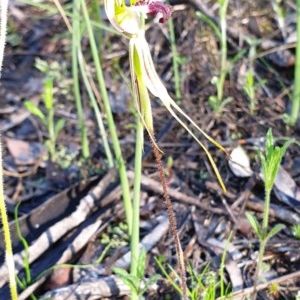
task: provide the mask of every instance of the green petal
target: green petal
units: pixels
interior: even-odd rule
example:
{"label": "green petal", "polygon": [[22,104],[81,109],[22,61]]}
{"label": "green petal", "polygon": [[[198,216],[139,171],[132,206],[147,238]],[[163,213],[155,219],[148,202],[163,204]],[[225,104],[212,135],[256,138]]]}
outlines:
{"label": "green petal", "polygon": [[139,13],[135,11],[130,7],[126,6],[124,0],[105,0],[104,2],[106,14],[110,22],[115,29],[121,33],[129,37],[138,34],[141,28],[140,19]]}
{"label": "green petal", "polygon": [[152,113],[151,103],[148,91],[143,79],[142,67],[135,44],[136,39],[131,37],[129,45],[129,56],[131,75],[135,105],[138,113],[153,143],[157,148],[160,152],[160,150],[155,141]]}

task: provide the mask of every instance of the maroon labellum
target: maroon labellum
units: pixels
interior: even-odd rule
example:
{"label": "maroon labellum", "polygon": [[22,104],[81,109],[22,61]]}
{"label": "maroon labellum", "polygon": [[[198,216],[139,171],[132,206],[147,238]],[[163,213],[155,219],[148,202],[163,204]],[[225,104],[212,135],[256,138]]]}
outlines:
{"label": "maroon labellum", "polygon": [[151,15],[157,15],[158,13],[162,14],[162,16],[159,20],[160,23],[163,23],[170,18],[173,10],[173,7],[170,5],[157,1],[151,1],[141,0],[134,5],[138,6],[143,5],[147,6],[148,10],[148,12],[147,13]]}

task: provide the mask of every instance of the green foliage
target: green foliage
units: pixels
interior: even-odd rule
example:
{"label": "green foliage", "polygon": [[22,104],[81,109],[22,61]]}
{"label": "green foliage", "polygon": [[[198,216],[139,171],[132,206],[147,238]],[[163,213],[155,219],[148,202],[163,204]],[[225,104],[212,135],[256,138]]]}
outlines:
{"label": "green foliage", "polygon": [[122,223],[119,223],[115,226],[108,226],[106,234],[102,234],[101,239],[101,243],[106,243],[111,242],[114,244],[113,245],[121,247],[122,246],[127,246],[129,242],[130,237],[128,235],[128,224],[121,222]]}
{"label": "green foliage", "polygon": [[[18,216],[18,210],[21,203],[22,202],[18,202],[15,208],[14,213],[14,218],[16,226],[16,231],[17,235],[23,246],[24,250],[24,251],[23,265],[25,273],[25,277],[21,280],[17,275],[16,278],[17,282],[19,286],[22,290],[25,290],[32,282],[31,271],[29,261],[29,246],[26,240],[23,236],[19,225]],[[30,297],[32,300],[36,300],[37,299],[34,294],[31,294]]]}
{"label": "green foliage", "polygon": [[153,283],[155,283],[161,276],[158,274],[156,274],[150,277],[150,278],[146,280],[144,279],[145,275],[146,252],[146,251],[147,250],[143,249],[140,252],[140,253],[137,265],[137,275],[133,275],[129,273],[125,270],[121,268],[114,268],[113,270],[115,274],[119,276],[122,281],[130,288],[131,292],[132,293],[136,294],[139,298],[140,299],[145,299],[143,295]]}
{"label": "green foliage", "polygon": [[280,294],[280,288],[281,290],[279,283],[272,283],[268,288],[268,289],[267,293],[270,298],[275,299],[279,298]]}
{"label": "green foliage", "polygon": [[[292,102],[292,106],[291,111],[289,115],[287,114],[284,115],[284,119],[287,124],[291,126],[295,126],[299,117],[300,103],[300,83],[299,85],[300,79],[300,38],[297,39],[296,48],[296,59],[294,71],[294,88]],[[299,37],[300,35],[300,0],[296,0],[297,11],[296,22],[296,36]]]}
{"label": "green foliage", "polygon": [[[155,258],[155,260],[163,274],[167,279],[174,289],[178,294],[182,295],[182,291],[179,284],[176,283],[174,279],[170,276],[168,271],[164,268],[163,263],[162,265],[164,258],[162,257],[158,257],[160,258]],[[176,278],[178,279],[179,277],[178,275],[173,268],[169,265],[167,265],[168,268],[171,273],[176,274]],[[191,296],[189,290],[188,288],[188,292],[189,296]]]}
{"label": "green foliage", "polygon": [[73,0],[73,9],[72,32],[72,69],[73,85],[73,89],[76,107],[77,113],[78,123],[80,131],[82,151],[82,155],[85,160],[90,156],[89,144],[87,134],[87,129],[84,123],[83,105],[80,92],[80,81],[79,74],[78,57],[78,53],[80,48],[81,38],[81,32],[80,19],[79,21],[81,10],[81,5],[80,1]]}
{"label": "green foliage", "polygon": [[203,13],[201,11],[197,11],[196,14],[196,16],[200,18],[200,19],[212,28],[215,34],[220,41],[221,39],[221,32],[219,28],[213,20],[212,20]]}
{"label": "green foliage", "polygon": [[[233,98],[232,97],[228,97],[223,100],[223,98],[220,102],[220,98],[216,96],[209,96],[209,102],[211,106],[213,109],[217,114],[221,112],[225,106],[233,100]],[[211,83],[217,87],[217,90],[221,91],[221,89],[223,94],[223,89],[222,85],[224,86],[218,77],[217,78],[216,76],[212,78]]]}
{"label": "green foliage", "polygon": [[[224,274],[222,276],[222,271],[220,271],[220,278],[219,280],[215,272],[210,271],[209,264],[207,264],[200,274],[195,271],[189,263],[188,266],[188,272],[190,275],[190,283],[189,287],[187,291],[188,293],[189,299],[194,300],[213,300],[217,299],[217,294],[220,293],[218,300],[219,299],[227,300],[231,299],[231,296],[227,289],[224,289],[224,282],[222,282]],[[154,258],[164,276],[172,286],[178,294],[182,295],[182,291],[178,283],[179,277],[175,270],[168,264],[167,269],[163,266],[164,258]],[[226,248],[225,248],[222,258],[220,269],[224,269],[225,265]],[[174,274],[176,275],[174,280]],[[173,274],[172,276],[169,274]]]}
{"label": "green foliage", "polygon": [[[263,257],[266,244],[269,239],[275,235],[285,227],[283,224],[277,224],[268,231],[269,216],[270,206],[270,195],[281,161],[287,149],[295,140],[291,139],[287,140],[281,147],[275,145],[275,144],[271,128],[269,129],[266,135],[265,148],[265,154],[261,151],[258,152],[259,157],[261,162],[261,166],[264,179],[265,189],[265,196],[263,220],[262,225],[259,225],[257,218],[253,215],[246,212],[246,216],[251,226],[255,233],[258,237],[260,241],[260,245],[255,280],[254,286],[257,286],[259,274],[262,270],[263,262]],[[257,298],[255,294],[254,299]]]}
{"label": "green foliage", "polygon": [[256,83],[255,80],[254,66],[254,62],[256,54],[256,48],[257,44],[261,41],[256,41],[249,39],[246,40],[250,46],[248,57],[248,67],[246,73],[246,79],[243,88],[244,91],[248,97],[250,101],[249,108],[250,108],[250,112],[253,114],[256,108],[256,89],[260,87],[266,83],[266,80],[260,80],[262,81]]}
{"label": "green foliage", "polygon": [[[109,132],[109,136],[111,141],[114,154],[114,158],[116,161],[116,165],[118,169],[121,183],[123,198],[123,202],[125,211],[129,234],[132,230],[132,207],[130,189],[125,162],[123,156],[120,144],[118,137],[116,126],[114,120],[106,86],[103,73],[101,60],[99,56],[99,50],[97,46],[95,35],[93,29],[91,20],[87,10],[86,3],[84,0],[80,0],[82,10],[90,46],[91,54],[95,68],[96,74],[97,82],[99,86],[101,97],[105,111],[105,115]],[[104,141],[106,138],[106,133],[103,139]]]}
{"label": "green foliage", "polygon": [[52,80],[57,82],[59,86],[59,88],[63,88],[59,84],[61,81],[65,86],[65,80],[63,80],[63,74],[64,70],[66,67],[66,63],[62,62],[60,63],[56,61],[49,62],[36,57],[35,62],[35,68],[39,70],[42,73],[48,78],[52,78]]}
{"label": "green foliage", "polygon": [[294,141],[293,139],[290,139],[285,142],[283,146],[275,146],[273,135],[271,129],[269,129],[266,136],[265,147],[265,154],[259,150],[258,154],[261,162],[261,164],[264,180],[266,195],[265,203],[264,216],[264,222],[261,228],[258,221],[251,213],[246,213],[246,216],[251,226],[258,237],[262,240],[266,241],[277,233],[285,227],[281,224],[276,225],[267,233],[268,220],[270,199],[269,198],[280,164],[283,157],[287,149]]}
{"label": "green foliage", "polygon": [[262,235],[260,226],[258,221],[256,217],[252,214],[248,212],[245,213],[245,214],[253,230],[260,240],[261,238],[262,240]]}
{"label": "green foliage", "polygon": [[288,147],[293,143],[294,143],[294,139],[290,139],[285,142],[283,146],[279,147],[280,146],[275,146],[275,144],[271,129],[269,129],[266,136],[265,149],[265,155],[261,152],[258,153],[261,161],[263,174],[264,175],[265,189],[269,191],[272,189],[281,161]]}
{"label": "green foliage", "polygon": [[261,227],[260,226],[257,219],[256,218],[253,214],[246,212],[246,216],[253,230],[260,240],[266,239],[266,241],[277,234],[278,233],[283,229],[285,228],[285,225],[281,224],[277,224],[273,227],[270,230],[266,236],[265,237]]}
{"label": "green foliage", "polygon": [[275,226],[271,228],[266,237],[266,240],[268,240],[274,236],[287,226],[283,225],[285,224],[276,224]]}
{"label": "green foliage", "polygon": [[173,70],[174,76],[175,93],[177,102],[179,103],[182,95],[181,94],[181,83],[182,81],[180,77],[179,70],[179,66],[182,62],[182,60],[179,55],[177,50],[175,36],[174,24],[172,19],[171,17],[168,21],[169,30],[170,36],[170,40],[172,55]]}
{"label": "green foliage", "polygon": [[293,225],[292,228],[293,235],[294,235],[296,239],[300,239],[300,224],[295,224],[297,225]]}
{"label": "green foliage", "polygon": [[43,100],[45,107],[46,111],[45,113],[37,106],[31,101],[25,101],[24,104],[28,111],[39,119],[46,128],[48,132],[49,137],[45,144],[49,152],[50,160],[56,163],[57,159],[57,152],[56,145],[59,134],[63,128],[66,121],[62,118],[55,121],[54,116],[55,113],[53,97],[53,83],[52,79],[48,78],[45,80],[44,89]]}

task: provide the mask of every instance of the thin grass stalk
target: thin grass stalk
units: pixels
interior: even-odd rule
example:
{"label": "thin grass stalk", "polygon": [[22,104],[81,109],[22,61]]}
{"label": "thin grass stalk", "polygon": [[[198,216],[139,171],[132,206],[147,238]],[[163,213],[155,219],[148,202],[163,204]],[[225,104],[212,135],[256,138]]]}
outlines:
{"label": "thin grass stalk", "polygon": [[174,75],[175,95],[177,101],[178,103],[181,98],[181,82],[179,72],[179,65],[178,61],[179,61],[177,49],[176,45],[175,32],[174,27],[174,23],[172,18],[170,18],[169,20],[168,18],[168,23],[170,36],[170,40],[172,57],[173,71]]}
{"label": "thin grass stalk", "polygon": [[[37,2],[33,0],[18,0],[18,2],[24,3],[40,9],[45,10],[54,14],[60,13],[56,6],[46,4]],[[91,22],[92,26],[115,34],[119,34],[117,31],[110,27],[98,22],[94,21],[91,20]],[[65,15],[66,16],[71,18],[74,19],[74,16],[72,12],[64,11]],[[82,17],[81,16],[77,16],[76,20],[81,21],[82,19]]]}
{"label": "thin grass stalk", "polygon": [[16,226],[16,232],[19,240],[22,244],[24,248],[24,257],[23,261],[25,276],[26,280],[26,284],[28,284],[30,283],[32,279],[31,276],[29,258],[29,250],[28,252],[29,247],[27,242],[25,238],[23,236],[21,231],[20,226],[18,219],[18,213],[21,202],[18,202],[14,210],[14,218]]}
{"label": "thin grass stalk", "polygon": [[[15,275],[15,266],[13,256],[12,244],[10,235],[9,224],[7,216],[6,207],[4,197],[3,173],[2,154],[2,145],[0,140],[0,205],[1,217],[3,229],[5,245],[5,257],[9,275],[9,286],[12,300],[17,300],[18,298],[16,282]],[[3,26],[3,22],[2,25],[0,26]]]}
{"label": "thin grass stalk", "polygon": [[227,72],[227,31],[226,33],[227,27],[226,16],[228,4],[229,0],[222,0],[218,2],[221,4],[220,11],[220,17],[221,37],[221,68],[220,81],[218,85],[217,86],[217,97],[220,105],[223,100],[223,92],[225,80]]}
{"label": "thin grass stalk", "polygon": [[224,285],[225,281],[225,274],[224,270],[225,268],[226,258],[228,250],[229,245],[232,237],[232,233],[234,233],[231,231],[227,240],[226,241],[225,247],[222,255],[220,267],[219,273],[220,275],[220,296],[222,300],[224,296],[225,298],[225,289]]}
{"label": "thin grass stalk", "polygon": [[264,212],[263,216],[262,233],[262,238],[260,239],[260,243],[258,259],[254,283],[254,291],[253,300],[256,300],[257,296],[257,293],[256,288],[258,284],[259,280],[259,276],[262,269],[263,259],[264,254],[267,240],[267,236],[268,230],[269,219],[270,203],[271,189],[267,188],[265,188],[265,197]]}
{"label": "thin grass stalk", "polygon": [[96,100],[90,83],[86,72],[86,68],[87,66],[84,59],[81,49],[81,45],[79,45],[78,54],[78,60],[79,66],[81,73],[82,78],[86,89],[95,114],[101,138],[102,138],[102,143],[107,160],[108,164],[108,167],[111,168],[114,166],[113,157],[108,141],[102,116],[99,107],[97,100]]}
{"label": "thin grass stalk", "polygon": [[[102,23],[101,8],[100,10],[99,0],[91,0],[90,5],[90,20],[96,22],[100,24]],[[103,43],[103,32],[100,28],[96,28],[94,32],[95,32],[97,45],[102,45]],[[102,50],[100,46],[98,52],[99,57],[101,57],[102,53]]]}
{"label": "thin grass stalk", "polygon": [[[181,293],[181,289],[179,285],[175,282],[173,276],[169,275],[169,273],[173,274],[174,272],[175,274],[175,270],[169,265],[168,266],[171,272],[169,272],[164,268],[159,258],[155,257],[154,258],[160,269],[162,273],[166,278],[169,282],[175,291],[180,294]],[[188,294],[191,295],[191,293]]]}
{"label": "thin grass stalk", "polygon": [[[144,138],[144,127],[142,122],[140,116],[137,116],[136,129],[136,138],[135,155],[134,178],[133,201],[132,205],[133,209],[132,223],[131,246],[130,244],[131,250],[131,257],[130,274],[134,276],[138,276],[137,269],[138,271],[139,251],[139,244],[140,238],[139,240],[140,230],[140,195],[141,185],[142,163],[143,142]],[[132,289],[131,294],[131,300],[139,300],[138,295]]]}
{"label": "thin grass stalk", "polygon": [[[3,172],[2,153],[2,145],[1,134],[0,136],[0,212],[2,223],[4,236],[5,248],[5,258],[8,270],[9,276],[9,287],[12,300],[17,300],[18,298],[16,281],[15,276],[15,266],[13,256],[12,244],[10,235],[9,224],[7,216],[6,206],[4,198]],[[6,35],[7,20],[8,0],[1,0],[0,5],[0,66],[0,79],[1,77],[1,73],[5,47]]]}
{"label": "thin grass stalk", "polygon": [[58,0],[53,0],[53,1],[55,4],[63,19],[70,33],[71,31],[72,33],[72,28],[70,23],[65,13],[65,10],[63,8],[61,4]]}
{"label": "thin grass stalk", "polygon": [[74,19],[73,17],[72,46],[72,72],[73,80],[74,94],[76,106],[78,121],[80,129],[81,137],[82,154],[83,158],[88,158],[90,154],[89,149],[87,135],[87,131],[84,122],[83,110],[80,92],[79,82],[78,61],[78,57],[77,57],[80,41],[81,36],[80,31],[80,23],[79,19],[80,11],[80,0],[73,0],[73,11]]}
{"label": "thin grass stalk", "polygon": [[0,76],[1,78],[1,73],[4,55],[5,46],[6,36],[7,17],[8,4],[8,0],[1,0],[0,9],[0,15],[1,19],[0,20]]}
{"label": "thin grass stalk", "polygon": [[292,105],[290,120],[289,124],[293,126],[296,124],[299,116],[300,102],[300,50],[300,0],[296,0],[297,8],[297,27],[296,31],[297,31],[296,37],[297,35],[296,52],[296,58],[294,80],[294,87]]}
{"label": "thin grass stalk", "polygon": [[132,207],[130,193],[130,188],[128,179],[126,171],[126,166],[123,157],[120,145],[118,138],[117,132],[112,113],[108,96],[105,84],[103,73],[101,67],[101,63],[94,35],[92,28],[91,23],[84,0],[81,0],[82,7],[83,13],[87,28],[89,39],[92,55],[96,70],[96,74],[99,85],[102,99],[105,110],[108,126],[111,137],[114,152],[117,163],[122,188],[123,196],[123,200],[129,234],[130,236],[132,229]]}
{"label": "thin grass stalk", "polygon": [[54,122],[54,117],[53,96],[53,83],[52,79],[48,78],[45,82],[45,91],[43,97],[45,100],[47,112],[47,118],[46,125],[49,136],[50,143],[49,143],[48,147],[50,154],[50,158],[52,161],[56,161],[56,136]]}
{"label": "thin grass stalk", "polygon": [[[19,286],[22,290],[24,290],[32,283],[32,279],[30,266],[29,257],[29,246],[26,240],[23,236],[21,230],[18,218],[18,213],[21,202],[20,203],[19,201],[14,210],[14,218],[16,226],[16,231],[18,238],[22,244],[24,249],[24,253],[23,264],[25,275],[25,279],[21,280],[17,275],[16,278],[17,282]],[[37,299],[34,294],[31,294],[30,297],[32,300],[36,300]]]}

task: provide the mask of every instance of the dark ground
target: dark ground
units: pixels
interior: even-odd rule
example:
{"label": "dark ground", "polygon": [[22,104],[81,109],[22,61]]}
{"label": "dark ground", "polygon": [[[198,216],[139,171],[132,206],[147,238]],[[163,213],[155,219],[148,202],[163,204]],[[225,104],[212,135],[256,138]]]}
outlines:
{"label": "dark ground", "polygon": [[[229,233],[233,232],[225,265],[226,283],[235,291],[245,289],[237,299],[244,299],[252,286],[259,243],[245,216],[245,211],[252,211],[261,221],[264,202],[263,183],[259,176],[260,166],[256,153],[263,144],[267,130],[271,127],[280,146],[284,138],[291,137],[299,140],[299,123],[293,128],[288,128],[283,121],[282,114],[289,112],[293,86],[295,43],[295,4],[291,1],[285,1],[286,23],[284,28],[285,40],[280,29],[270,1],[231,1],[228,13],[228,63],[245,48],[244,55],[230,66],[224,90],[225,97],[230,96],[234,100],[225,106],[221,114],[215,115],[207,99],[217,92],[209,80],[219,72],[218,42],[209,26],[203,23],[194,13],[200,8],[218,23],[217,6],[211,1],[190,0],[176,5],[173,15],[178,52],[180,57],[181,93],[180,105],[196,123],[230,152],[240,144],[247,153],[254,173],[251,177],[242,178],[234,175],[224,154],[207,144],[217,164],[228,191],[225,195],[216,183],[216,179],[204,153],[195,142],[167,112],[158,100],[153,99],[154,124],[159,145],[164,152],[163,162],[166,166],[171,197],[177,217],[179,232],[186,259],[196,273],[201,274],[208,261],[212,271],[218,272],[221,258]],[[110,275],[115,261],[128,251],[126,231],[120,224],[125,221],[116,173],[109,172],[93,112],[88,102],[86,91],[82,88],[85,123],[88,129],[91,158],[84,162],[81,158],[81,146],[72,87],[71,60],[71,38],[59,15],[13,1],[10,5],[8,37],[0,90],[0,125],[4,147],[5,190],[10,220],[14,220],[13,211],[17,202],[22,202],[19,209],[20,225],[29,244],[49,227],[69,217],[80,201],[99,181],[105,187],[97,195],[97,204],[87,218],[68,230],[57,242],[45,247],[44,253],[31,266],[33,278],[57,263],[88,264],[94,262],[103,251],[109,240],[114,242],[100,266],[83,269],[62,268],[41,284],[34,294],[41,295],[60,286],[87,284],[87,289],[93,290],[91,282]],[[270,227],[281,222],[287,227],[268,242],[264,260],[265,266],[259,299],[295,299],[300,286],[300,240],[293,235],[292,226],[300,223],[298,190],[292,191],[293,197],[286,199],[281,193],[290,193],[290,185],[284,181],[271,196]],[[127,55],[128,41],[104,31],[100,48],[105,76],[122,147],[129,169],[133,169],[134,141],[134,118],[130,92],[120,75],[130,76]],[[146,138],[143,167],[143,190],[141,202],[141,239],[150,234],[161,237],[156,241],[150,236],[152,245],[147,254],[146,277],[160,272],[153,257],[164,257],[165,263],[176,264],[175,249],[167,227],[158,233],[155,228],[160,222],[164,223],[166,214],[161,195],[157,167]],[[36,68],[37,59],[47,62],[49,70],[57,75],[54,83],[56,116],[67,121],[58,141],[60,166],[44,159],[46,152],[44,145],[47,133],[43,125],[26,111],[23,104],[28,99],[43,107],[41,97],[45,75]],[[173,71],[167,25],[151,22],[147,37],[158,72],[172,95],[174,95]],[[258,41],[255,74],[256,83],[266,79],[265,85],[256,88],[256,108],[254,113],[249,112],[249,100],[243,89],[247,67],[249,46],[245,41],[245,36]],[[284,179],[291,177],[293,183],[299,185],[300,165],[299,146],[292,145],[288,150],[282,163]],[[89,228],[97,219],[102,222],[85,242],[65,260],[59,260],[64,250],[84,228]],[[161,279],[146,295],[146,299],[173,299],[177,297],[166,280]],[[87,38],[82,39],[87,61],[91,61]],[[61,298],[52,293],[50,299],[75,299],[70,287],[68,296]],[[0,289],[0,300],[8,299],[7,285]],[[16,253],[23,248],[12,229]],[[95,297],[82,296],[76,299],[99,299]],[[173,159],[172,166],[166,165],[169,157]],[[0,258],[3,263],[2,240]],[[68,165],[61,169],[62,162]],[[92,62],[89,69],[94,72]],[[286,49],[279,51],[280,45]]]}

